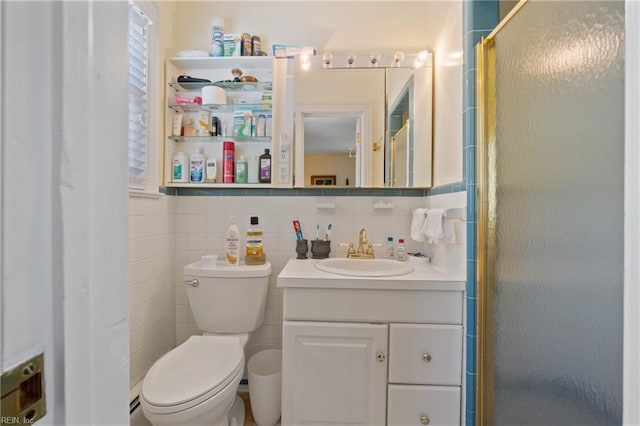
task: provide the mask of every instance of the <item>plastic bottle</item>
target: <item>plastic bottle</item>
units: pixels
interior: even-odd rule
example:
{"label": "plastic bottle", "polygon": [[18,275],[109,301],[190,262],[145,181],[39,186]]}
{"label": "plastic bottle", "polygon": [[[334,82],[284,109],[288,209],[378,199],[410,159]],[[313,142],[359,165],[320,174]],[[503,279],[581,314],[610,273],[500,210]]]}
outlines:
{"label": "plastic bottle", "polygon": [[227,230],[225,234],[225,257],[227,264],[232,265],[239,265],[239,231],[237,225],[234,223],[232,223]]}
{"label": "plastic bottle", "polygon": [[206,182],[209,183],[215,183],[217,179],[217,159],[214,157],[208,157],[206,160],[205,166],[206,176]]}
{"label": "plastic bottle", "polygon": [[172,182],[188,182],[188,161],[186,156],[183,152],[179,152],[174,155],[172,163]]}
{"label": "plastic bottle", "polygon": [[394,252],[395,252],[393,241],[393,237],[389,236],[387,239],[387,246],[386,257],[389,258],[394,258],[395,256]]}
{"label": "plastic bottle", "polygon": [[190,155],[189,164],[189,181],[193,183],[200,183],[204,182],[204,165],[205,161],[204,155],[200,152]]}
{"label": "plastic bottle", "polygon": [[407,257],[404,245],[404,239],[399,239],[398,241],[398,245],[396,249],[396,256],[397,260],[402,261],[406,261]]}
{"label": "plastic bottle", "polygon": [[223,183],[234,183],[234,154],[235,156],[234,147],[234,142],[228,141],[223,142],[223,162],[222,167],[223,179]]}
{"label": "plastic bottle", "polygon": [[260,265],[266,263],[266,257],[264,253],[263,242],[263,231],[259,227],[259,220],[257,216],[252,216],[250,219],[250,228],[247,230],[246,235],[245,263],[248,265]]}
{"label": "plastic bottle", "polygon": [[224,42],[224,22],[222,18],[218,17],[212,17],[211,36],[211,45],[210,56],[215,57],[222,57],[224,54],[223,44]]}
{"label": "plastic bottle", "polygon": [[263,154],[259,158],[259,183],[271,183],[271,159],[270,150],[267,148]]}
{"label": "plastic bottle", "polygon": [[235,163],[235,183],[247,183],[247,179],[248,165],[247,161],[244,158],[244,156],[240,156],[240,160]]}

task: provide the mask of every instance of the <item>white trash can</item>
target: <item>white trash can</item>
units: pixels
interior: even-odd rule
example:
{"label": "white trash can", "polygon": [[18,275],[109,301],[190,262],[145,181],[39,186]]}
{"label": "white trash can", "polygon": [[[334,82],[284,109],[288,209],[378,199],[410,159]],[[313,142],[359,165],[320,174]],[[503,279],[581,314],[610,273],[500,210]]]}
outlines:
{"label": "white trash can", "polygon": [[280,418],[281,412],[281,387],[282,351],[274,349],[270,349],[259,352],[251,357],[247,365],[250,402],[254,420],[258,426],[273,426],[277,424]]}

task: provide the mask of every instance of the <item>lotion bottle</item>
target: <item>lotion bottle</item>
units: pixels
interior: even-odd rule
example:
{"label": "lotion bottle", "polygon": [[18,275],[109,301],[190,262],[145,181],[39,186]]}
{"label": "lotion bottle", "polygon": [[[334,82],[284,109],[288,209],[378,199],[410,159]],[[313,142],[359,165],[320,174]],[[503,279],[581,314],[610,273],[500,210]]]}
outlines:
{"label": "lotion bottle", "polygon": [[174,155],[172,163],[172,182],[188,182],[188,160],[186,156],[183,152],[179,152]]}
{"label": "lotion bottle", "polygon": [[238,227],[233,221],[225,233],[225,257],[227,264],[232,265],[239,265],[239,256],[240,252],[239,241],[239,232]]}

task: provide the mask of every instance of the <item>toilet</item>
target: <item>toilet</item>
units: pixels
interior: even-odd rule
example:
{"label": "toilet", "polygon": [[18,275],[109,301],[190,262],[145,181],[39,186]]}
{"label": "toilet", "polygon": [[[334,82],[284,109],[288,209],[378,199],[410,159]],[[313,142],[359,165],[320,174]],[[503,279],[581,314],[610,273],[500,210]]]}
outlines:
{"label": "toilet", "polygon": [[263,322],[271,266],[269,262],[256,266],[239,265],[233,266],[220,261],[211,265],[201,261],[184,266],[183,274],[189,301],[197,326],[203,335],[193,336],[155,362],[144,378],[140,398],[144,415],[153,425],[195,425],[242,426],[244,422],[244,405],[237,393],[239,383],[243,376],[245,363],[244,350],[250,336]]}

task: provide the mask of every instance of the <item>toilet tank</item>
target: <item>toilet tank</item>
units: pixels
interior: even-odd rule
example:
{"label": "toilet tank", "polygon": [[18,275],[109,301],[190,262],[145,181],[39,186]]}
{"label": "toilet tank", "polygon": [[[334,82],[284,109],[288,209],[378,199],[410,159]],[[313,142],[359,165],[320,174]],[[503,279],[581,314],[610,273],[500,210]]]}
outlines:
{"label": "toilet tank", "polygon": [[221,261],[209,266],[199,261],[184,267],[183,272],[185,283],[197,281],[197,286],[186,284],[188,298],[198,329],[203,332],[218,333],[247,333],[255,330],[263,323],[271,266],[268,261],[263,265],[249,266],[242,264],[233,266]]}

